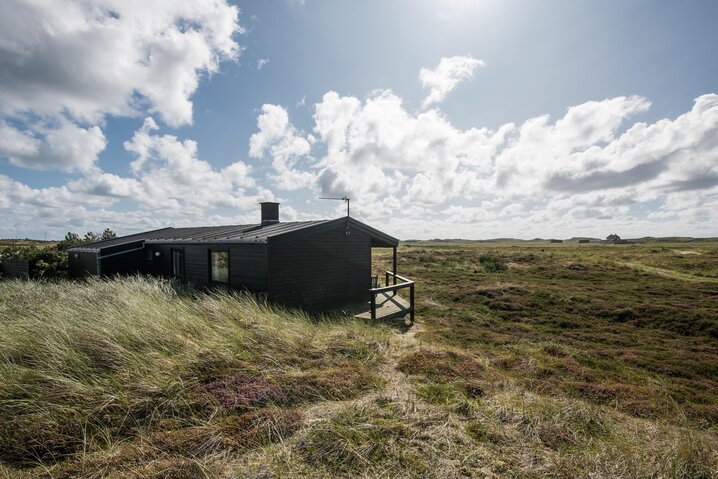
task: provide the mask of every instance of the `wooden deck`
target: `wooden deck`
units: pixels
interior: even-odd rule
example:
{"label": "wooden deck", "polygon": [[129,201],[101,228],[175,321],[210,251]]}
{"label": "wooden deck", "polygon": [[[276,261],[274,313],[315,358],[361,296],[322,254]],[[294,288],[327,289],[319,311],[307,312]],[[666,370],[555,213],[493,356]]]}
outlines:
{"label": "wooden deck", "polygon": [[[392,292],[381,292],[376,294],[376,320],[386,320],[406,316],[410,311],[410,303],[406,300],[398,295],[392,295]],[[355,306],[353,310],[355,317],[363,319],[371,319],[371,303],[367,302],[362,305]]]}

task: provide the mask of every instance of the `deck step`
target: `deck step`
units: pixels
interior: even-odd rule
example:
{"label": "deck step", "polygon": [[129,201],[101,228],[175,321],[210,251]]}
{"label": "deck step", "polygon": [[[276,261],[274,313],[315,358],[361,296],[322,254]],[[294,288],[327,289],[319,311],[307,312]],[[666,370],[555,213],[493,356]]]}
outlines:
{"label": "deck step", "polygon": [[[385,293],[378,293],[376,300],[376,320],[385,320],[404,316],[410,313],[410,305],[408,301],[398,295],[394,295],[390,292]],[[371,319],[371,306],[368,301],[364,306],[355,310],[355,317],[363,319]]]}

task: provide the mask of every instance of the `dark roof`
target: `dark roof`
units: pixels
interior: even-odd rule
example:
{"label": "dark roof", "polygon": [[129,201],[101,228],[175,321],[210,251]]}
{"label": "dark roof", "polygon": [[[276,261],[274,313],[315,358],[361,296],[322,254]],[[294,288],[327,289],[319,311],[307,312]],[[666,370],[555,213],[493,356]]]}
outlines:
{"label": "dark roof", "polygon": [[[333,220],[323,220],[292,222],[282,222],[265,225],[237,225],[194,227],[177,228],[169,227],[87,244],[71,248],[67,251],[97,251],[107,248],[141,242],[148,244],[165,243],[215,243],[219,242],[238,243],[266,243],[272,238],[290,239],[298,234],[313,233],[315,228],[322,226],[329,228],[334,227],[340,222],[344,223],[348,219],[344,217]],[[350,217],[349,223],[354,227],[372,236],[372,245],[389,247],[398,245],[398,240]],[[313,231],[307,231],[311,227]]]}

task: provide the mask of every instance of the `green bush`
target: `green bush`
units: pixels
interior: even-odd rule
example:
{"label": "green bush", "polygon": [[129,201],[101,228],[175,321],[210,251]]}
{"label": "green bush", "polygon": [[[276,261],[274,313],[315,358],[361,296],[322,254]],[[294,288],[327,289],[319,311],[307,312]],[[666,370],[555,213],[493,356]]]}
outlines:
{"label": "green bush", "polygon": [[18,247],[6,247],[0,250],[0,262],[8,258],[14,258],[28,260],[31,262],[32,275],[36,278],[66,278],[68,271],[68,262],[67,253],[60,248],[54,247],[39,248],[35,246],[22,246]]}
{"label": "green bush", "polygon": [[483,267],[486,272],[491,273],[506,271],[507,267],[505,262],[502,258],[489,253],[483,254],[479,257],[479,261]]}

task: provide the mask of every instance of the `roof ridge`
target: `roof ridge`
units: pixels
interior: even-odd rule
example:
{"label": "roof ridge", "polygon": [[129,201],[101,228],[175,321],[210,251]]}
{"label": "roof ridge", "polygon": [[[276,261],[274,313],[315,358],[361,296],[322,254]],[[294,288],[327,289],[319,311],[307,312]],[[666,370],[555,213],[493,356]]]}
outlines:
{"label": "roof ridge", "polygon": [[75,247],[67,250],[82,249],[97,251],[107,248],[116,247],[135,242],[142,242],[150,244],[167,243],[222,243],[241,242],[265,243],[273,238],[284,237],[288,238],[294,234],[306,229],[339,223],[348,220],[352,225],[380,241],[387,244],[398,244],[398,240],[353,218],[343,216],[335,219],[322,219],[273,223],[264,225],[260,224],[240,225],[223,225],[192,227],[167,227],[108,240],[104,240]]}

